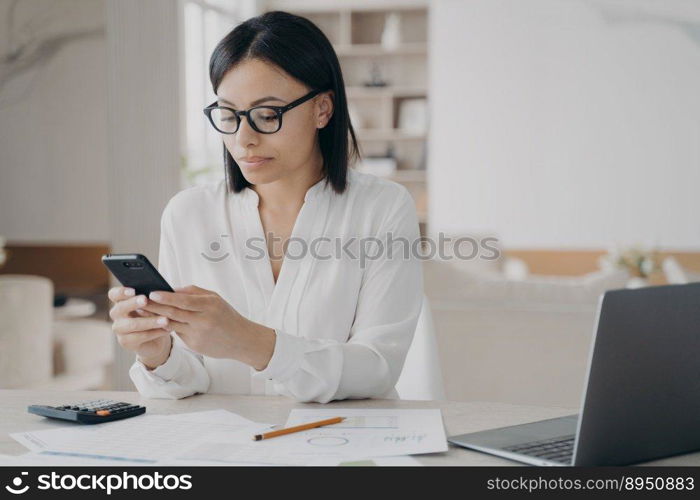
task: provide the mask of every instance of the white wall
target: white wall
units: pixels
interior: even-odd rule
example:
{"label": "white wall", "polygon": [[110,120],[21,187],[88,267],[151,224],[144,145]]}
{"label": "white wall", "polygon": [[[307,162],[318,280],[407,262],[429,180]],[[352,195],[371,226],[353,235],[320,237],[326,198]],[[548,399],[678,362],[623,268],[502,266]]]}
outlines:
{"label": "white wall", "polygon": [[[181,116],[181,33],[180,2],[171,0],[67,0],[54,1],[24,0],[16,3],[0,0],[0,27],[15,26],[0,33],[0,54],[4,56],[21,48],[23,72],[7,64],[8,57],[0,58],[0,234],[10,242],[39,242],[62,243],[101,242],[110,244],[114,252],[141,252],[157,262],[161,210],[179,189]],[[115,368],[115,389],[133,388],[126,372],[134,357],[117,346]],[[26,57],[38,46],[37,57]],[[8,79],[9,71],[18,76]]]}
{"label": "white wall", "polygon": [[[181,42],[182,22],[180,4],[171,0],[105,0],[108,69],[107,88],[109,117],[108,128],[110,145],[108,154],[111,219],[111,242],[113,252],[139,252],[149,256],[152,262],[157,263],[161,213],[167,202],[179,189],[179,180],[181,145]],[[115,336],[115,388],[121,390],[134,389],[127,372],[135,356],[117,345]]]}
{"label": "white wall", "polygon": [[[53,39],[43,54],[23,71],[10,78],[8,65],[0,65],[0,118],[0,234],[12,242],[108,242],[110,238],[107,173],[106,62],[103,2],[90,0],[54,2],[36,1],[21,1],[12,12],[11,2],[3,0],[0,4],[0,25],[3,29],[0,39],[0,54],[5,55],[12,49],[26,47],[24,54],[31,53],[39,40]],[[9,16],[13,19],[12,30],[8,30]]]}
{"label": "white wall", "polygon": [[677,249],[700,249],[700,3],[696,1],[632,2],[580,0],[439,0],[432,2],[430,64],[431,122],[429,159],[430,231],[458,233],[481,230],[498,232],[507,247],[601,248],[613,244],[654,244]]}

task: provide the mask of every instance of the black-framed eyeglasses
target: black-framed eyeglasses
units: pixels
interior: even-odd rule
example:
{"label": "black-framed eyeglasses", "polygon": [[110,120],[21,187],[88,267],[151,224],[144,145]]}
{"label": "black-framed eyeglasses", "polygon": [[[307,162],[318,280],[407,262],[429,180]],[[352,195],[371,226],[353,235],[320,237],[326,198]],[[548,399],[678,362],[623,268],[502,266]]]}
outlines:
{"label": "black-framed eyeglasses", "polygon": [[214,128],[219,132],[223,134],[232,134],[236,133],[240,125],[242,116],[247,116],[249,123],[253,129],[260,133],[267,134],[271,134],[279,131],[282,125],[282,115],[286,112],[312,98],[323,91],[322,89],[317,89],[294,101],[284,106],[256,106],[247,110],[237,111],[231,108],[219,105],[215,102],[203,109],[205,114]]}

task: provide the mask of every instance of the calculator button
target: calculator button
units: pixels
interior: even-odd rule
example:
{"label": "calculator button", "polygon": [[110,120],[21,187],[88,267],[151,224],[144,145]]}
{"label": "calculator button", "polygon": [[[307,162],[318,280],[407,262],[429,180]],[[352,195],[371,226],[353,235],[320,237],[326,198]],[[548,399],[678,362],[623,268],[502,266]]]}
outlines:
{"label": "calculator button", "polygon": [[98,410],[96,413],[97,415],[102,416],[107,416],[111,414],[112,413],[108,410]]}

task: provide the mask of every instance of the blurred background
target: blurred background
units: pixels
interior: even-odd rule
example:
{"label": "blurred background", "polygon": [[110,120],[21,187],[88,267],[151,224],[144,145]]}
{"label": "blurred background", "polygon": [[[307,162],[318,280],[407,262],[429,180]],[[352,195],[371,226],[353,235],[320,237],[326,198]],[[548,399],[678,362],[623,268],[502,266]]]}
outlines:
{"label": "blurred background", "polygon": [[[112,282],[99,257],[108,252],[141,252],[157,260],[160,212],[177,190],[223,178],[221,139],[207,124],[201,109],[215,99],[208,78],[208,59],[216,43],[241,21],[269,10],[284,10],[308,17],[326,33],[341,60],[352,119],[365,158],[353,168],[401,182],[414,195],[423,236],[497,241],[497,259],[456,259],[442,254],[424,262],[427,307],[423,312],[404,375],[402,396],[421,397],[406,388],[422,387],[424,397],[568,406],[579,404],[599,295],[608,289],[700,281],[700,66],[700,3],[694,0],[284,0],[0,0],[0,388],[133,389],[127,371],[134,358],[116,345],[109,320],[106,292]],[[410,372],[411,367],[430,365],[428,372]]]}

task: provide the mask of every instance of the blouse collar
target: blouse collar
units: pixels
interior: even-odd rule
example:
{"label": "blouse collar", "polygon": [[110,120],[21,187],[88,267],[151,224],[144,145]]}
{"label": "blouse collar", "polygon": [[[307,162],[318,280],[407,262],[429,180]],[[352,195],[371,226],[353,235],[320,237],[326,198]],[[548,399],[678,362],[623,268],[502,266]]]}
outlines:
{"label": "blouse collar", "polygon": [[[325,177],[313,185],[307,190],[304,200],[306,202],[314,199],[330,191],[330,184],[326,182],[327,178]],[[241,199],[245,204],[256,207],[259,207],[259,194],[249,186],[248,186],[240,192]]]}

